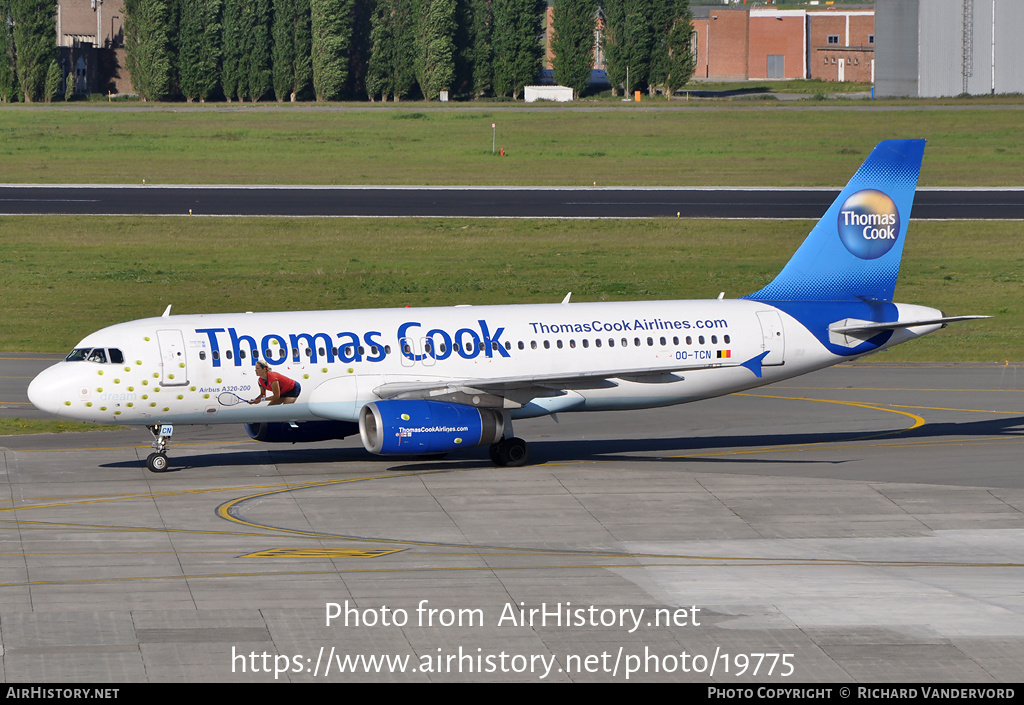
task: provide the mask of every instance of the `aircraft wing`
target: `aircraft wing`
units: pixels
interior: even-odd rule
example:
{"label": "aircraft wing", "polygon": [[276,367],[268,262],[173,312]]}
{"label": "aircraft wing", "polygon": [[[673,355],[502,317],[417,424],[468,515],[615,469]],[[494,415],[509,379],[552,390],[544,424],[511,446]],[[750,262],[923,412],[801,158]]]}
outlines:
{"label": "aircraft wing", "polygon": [[561,396],[572,390],[594,389],[618,386],[618,380],[652,384],[660,384],[680,381],[685,378],[680,373],[702,369],[745,366],[760,378],[760,363],[765,353],[745,362],[724,359],[720,361],[667,367],[615,369],[574,373],[559,373],[497,378],[430,380],[386,383],[375,388],[374,393],[382,399],[421,399],[462,403],[491,408],[520,408],[535,398]]}

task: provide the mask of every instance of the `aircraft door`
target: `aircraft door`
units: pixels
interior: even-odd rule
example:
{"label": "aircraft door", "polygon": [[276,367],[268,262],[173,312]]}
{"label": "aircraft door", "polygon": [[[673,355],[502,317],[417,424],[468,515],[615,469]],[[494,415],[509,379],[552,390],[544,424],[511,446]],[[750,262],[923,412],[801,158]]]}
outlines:
{"label": "aircraft door", "polygon": [[434,348],[435,343],[430,338],[422,338],[420,341],[420,348],[423,352],[422,359],[422,364],[425,366],[433,366],[436,361],[436,352]]}
{"label": "aircraft door", "polygon": [[399,340],[400,360],[403,367],[412,367],[415,363],[416,351],[413,338],[404,337]]}
{"label": "aircraft door", "polygon": [[161,386],[182,386],[188,384],[187,361],[183,336],[180,330],[158,330],[157,335],[161,356]]}
{"label": "aircraft door", "polygon": [[436,361],[435,352],[433,347],[435,344],[430,338],[424,338],[416,339],[408,337],[404,337],[399,342],[400,348],[402,352],[401,361],[403,367],[413,367],[418,363],[424,366],[433,366]]}
{"label": "aircraft door", "polygon": [[762,366],[779,365],[784,364],[785,342],[784,331],[781,317],[777,311],[758,311],[757,314],[763,337],[762,350],[769,352],[762,361]]}

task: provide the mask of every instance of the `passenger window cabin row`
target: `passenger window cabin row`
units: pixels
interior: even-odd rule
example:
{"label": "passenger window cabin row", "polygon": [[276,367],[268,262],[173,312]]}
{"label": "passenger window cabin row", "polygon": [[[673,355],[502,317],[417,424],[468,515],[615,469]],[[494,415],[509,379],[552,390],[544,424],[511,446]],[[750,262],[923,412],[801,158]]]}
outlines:
{"label": "passenger window cabin row", "polygon": [[[638,347],[668,347],[669,340],[663,336],[656,339],[650,336],[643,339],[635,336],[632,340],[627,338],[589,339],[549,340],[517,341],[516,346],[519,350],[558,349],[575,349],[579,346],[585,349],[593,348]],[[448,346],[444,343],[436,344],[428,340],[423,342],[422,353],[428,355],[444,355],[449,353]],[[451,345],[451,352],[478,352],[484,348],[483,344],[470,342],[465,344],[455,343]],[[342,357],[351,361],[355,356],[356,349],[353,345],[340,348],[335,347],[331,349],[331,356],[335,358]],[[313,353],[312,348],[292,348],[291,353],[292,362],[301,362],[304,351],[305,359],[312,359]],[[215,350],[211,353],[212,360],[233,359],[233,351],[229,350],[222,352]],[[402,351],[406,354],[416,354],[420,352],[407,342],[403,342]],[[275,350],[268,349],[262,352],[265,359],[273,359]],[[371,346],[369,350],[372,357],[379,357],[380,353],[378,346]],[[704,346],[707,342],[704,334],[696,337],[696,344]],[[318,358],[327,358],[327,350],[322,347],[317,350]],[[694,336],[685,336],[685,346],[694,346]],[[358,345],[358,359],[366,356],[366,348]],[[710,345],[719,345],[719,339],[717,335],[710,335]],[[679,347],[682,339],[676,336],[671,339],[671,345]],[[260,351],[250,350],[249,354],[253,360],[259,359]],[[727,334],[722,337],[722,344],[731,344],[731,337]],[[239,359],[247,359],[247,351],[243,349],[239,351]],[[198,354],[201,360],[208,359],[205,349]],[[499,344],[496,340],[491,342],[492,350],[497,351]],[[391,345],[385,345],[384,350],[385,355],[391,354]],[[512,343],[504,342],[505,350],[512,350]]]}
{"label": "passenger window cabin row", "polygon": [[[634,337],[631,342],[628,338],[588,339],[567,339],[568,349],[576,349],[578,344],[584,349],[608,347],[632,347],[656,347],[655,338],[650,336],[645,339]],[[105,364],[124,364],[124,357],[121,351],[115,348],[76,348],[65,359],[70,362],[83,361]],[[552,349],[552,340],[517,341],[516,347],[520,350]],[[331,349],[331,354],[334,358],[343,357],[350,360],[355,357],[355,345]],[[463,345],[454,342],[452,352],[473,352],[483,348],[483,344],[470,342]],[[212,359],[233,359],[233,350],[227,350],[222,353],[217,349],[211,352]],[[259,359],[260,351],[239,349],[239,359],[247,359],[249,354],[253,360]],[[423,342],[423,354],[435,355],[434,345],[430,340]],[[302,351],[296,347],[291,350],[293,362],[301,362]],[[443,355],[449,352],[445,343],[439,343],[436,353]],[[380,349],[375,345],[368,348],[372,357],[379,357]],[[567,344],[561,339],[554,339],[555,349],[563,349]],[[657,346],[668,347],[668,339],[663,336],[657,339]],[[403,353],[413,354],[412,346],[407,341],[403,345]],[[710,345],[719,345],[718,335],[710,335]],[[365,346],[358,346],[358,359],[366,355]],[[685,336],[685,346],[692,346],[694,342],[693,336]],[[320,358],[327,358],[327,350],[322,347],[317,351]],[[706,345],[706,339],[703,334],[696,338],[698,345]],[[306,359],[312,359],[313,350],[307,347],[304,351]],[[722,344],[731,344],[731,336],[727,334],[722,337]],[[263,352],[264,357],[272,359],[274,350],[268,349]],[[672,345],[677,347],[681,344],[679,336],[671,338]],[[200,360],[207,360],[207,352],[203,349],[199,353]],[[384,350],[385,355],[391,354],[391,345],[385,345]],[[497,352],[499,343],[492,340],[492,349]],[[505,350],[512,350],[512,343],[504,342]]]}

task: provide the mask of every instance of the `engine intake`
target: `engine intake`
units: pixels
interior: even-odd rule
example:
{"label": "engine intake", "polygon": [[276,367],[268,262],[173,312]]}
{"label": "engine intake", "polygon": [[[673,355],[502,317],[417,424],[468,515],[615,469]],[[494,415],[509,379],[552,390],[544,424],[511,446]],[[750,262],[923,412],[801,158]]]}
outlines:
{"label": "engine intake", "polygon": [[501,440],[504,433],[504,419],[499,411],[459,404],[421,400],[397,400],[367,403],[360,411],[359,428],[364,448],[373,453],[383,455],[410,455],[444,453],[460,448],[494,444]]}

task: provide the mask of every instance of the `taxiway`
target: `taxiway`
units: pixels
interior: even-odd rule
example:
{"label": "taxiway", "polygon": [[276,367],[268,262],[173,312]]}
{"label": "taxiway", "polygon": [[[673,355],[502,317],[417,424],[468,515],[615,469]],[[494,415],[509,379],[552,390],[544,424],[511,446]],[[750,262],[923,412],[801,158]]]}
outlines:
{"label": "taxiway", "polygon": [[[0,513],[0,631],[3,681],[452,681],[613,681],[636,680],[747,682],[1017,681],[1024,650],[1024,480],[1020,460],[1024,438],[1024,370],[1014,365],[897,365],[880,360],[835,368],[777,385],[688,406],[639,412],[566,415],[517,423],[517,434],[531,441],[534,466],[496,469],[479,448],[437,463],[370,457],[356,439],[306,446],[257,444],[236,427],[178,428],[170,452],[172,472],[156,475],[144,470],[149,435],[143,430],[0,437],[3,504]],[[31,417],[23,387],[50,356],[0,355],[0,415]]]}

